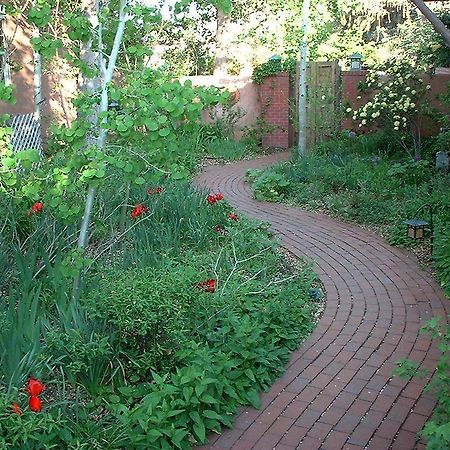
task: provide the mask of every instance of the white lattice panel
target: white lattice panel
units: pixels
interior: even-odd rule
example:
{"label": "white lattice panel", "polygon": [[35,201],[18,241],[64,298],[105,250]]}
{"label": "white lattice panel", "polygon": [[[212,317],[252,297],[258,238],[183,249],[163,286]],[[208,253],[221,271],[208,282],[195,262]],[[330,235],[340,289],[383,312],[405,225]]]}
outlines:
{"label": "white lattice panel", "polygon": [[42,151],[40,124],[35,118],[33,114],[25,114],[23,115],[16,115],[11,118],[9,122],[9,125],[13,130],[11,141],[14,151],[17,151],[29,149],[33,149],[38,150],[41,155]]}

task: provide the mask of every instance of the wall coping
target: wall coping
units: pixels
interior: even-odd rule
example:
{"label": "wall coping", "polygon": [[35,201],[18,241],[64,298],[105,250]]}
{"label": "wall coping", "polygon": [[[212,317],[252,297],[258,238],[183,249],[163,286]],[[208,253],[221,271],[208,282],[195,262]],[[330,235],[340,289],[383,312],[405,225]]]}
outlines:
{"label": "wall coping", "polygon": [[279,72],[279,73],[272,75],[270,75],[263,78],[265,79],[270,78],[287,77],[289,76],[289,73],[287,72]]}
{"label": "wall coping", "polygon": [[343,69],[342,74],[344,74],[347,76],[359,76],[366,75],[368,72],[368,70],[357,70],[359,71],[354,70],[350,71],[351,70],[345,71]]}

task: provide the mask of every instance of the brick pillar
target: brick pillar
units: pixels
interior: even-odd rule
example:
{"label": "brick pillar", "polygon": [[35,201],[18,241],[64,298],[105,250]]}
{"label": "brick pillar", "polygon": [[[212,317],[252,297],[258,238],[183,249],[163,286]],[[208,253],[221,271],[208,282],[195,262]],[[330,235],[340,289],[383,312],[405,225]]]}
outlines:
{"label": "brick pillar", "polygon": [[289,77],[289,73],[280,73],[274,76],[266,77],[260,87],[260,97],[262,112],[262,118],[268,126],[276,128],[271,132],[263,135],[262,145],[265,148],[271,147],[288,149],[290,145],[290,134],[289,108],[290,86]]}
{"label": "brick pillar", "polygon": [[[359,71],[342,71],[342,96],[344,104],[344,108],[351,107],[354,111],[372,99],[370,94],[361,94],[358,89],[358,86],[360,82],[364,81],[367,75],[368,71],[363,70]],[[358,125],[353,122],[352,118],[348,116],[344,116],[342,120],[341,127],[343,129],[351,129],[358,132]],[[361,95],[361,100],[356,98]]]}

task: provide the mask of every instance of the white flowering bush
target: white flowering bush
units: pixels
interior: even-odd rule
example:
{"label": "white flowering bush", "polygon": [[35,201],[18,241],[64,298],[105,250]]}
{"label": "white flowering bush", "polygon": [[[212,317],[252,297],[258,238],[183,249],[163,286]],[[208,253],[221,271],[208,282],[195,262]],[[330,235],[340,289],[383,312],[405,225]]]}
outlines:
{"label": "white flowering bush", "polygon": [[365,81],[360,84],[359,89],[363,92],[369,92],[373,94],[370,100],[358,109],[354,110],[347,108],[346,112],[352,116],[353,120],[357,122],[359,128],[374,126],[388,132],[392,132],[394,136],[398,138],[404,147],[409,150],[408,142],[412,141],[415,157],[420,157],[420,119],[422,115],[428,113],[428,106],[424,99],[425,92],[430,89],[431,85],[426,85],[420,75],[424,73],[407,63],[395,61],[386,65],[383,70],[370,70]]}

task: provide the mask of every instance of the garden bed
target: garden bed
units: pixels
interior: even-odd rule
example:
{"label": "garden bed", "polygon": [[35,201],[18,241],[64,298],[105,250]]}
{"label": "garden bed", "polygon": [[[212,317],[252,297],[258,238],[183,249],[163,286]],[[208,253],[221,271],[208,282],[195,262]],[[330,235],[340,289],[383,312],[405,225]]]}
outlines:
{"label": "garden bed", "polygon": [[[204,443],[209,431],[220,432],[223,426],[232,426],[233,415],[241,404],[259,407],[259,393],[267,389],[282,372],[289,355],[312,330],[323,305],[323,292],[309,264],[294,259],[279,248],[264,225],[238,216],[220,195],[207,196],[183,183],[169,184],[149,190],[145,200],[138,187],[132,189],[129,197],[141,202],[139,210],[134,208],[125,225],[127,232],[122,239],[107,241],[101,233],[94,238],[82,293],[78,301],[70,299],[76,255],[69,261],[62,259],[57,250],[50,254],[44,250],[52,217],[44,211],[32,217],[36,233],[31,234],[27,252],[8,254],[13,270],[1,281],[9,287],[9,303],[2,303],[0,341],[6,352],[2,354],[0,400],[0,444],[16,448],[39,449],[52,445],[61,448],[106,448],[187,449],[196,443]],[[36,409],[24,387],[30,375],[47,386],[39,396],[41,407]]]}

